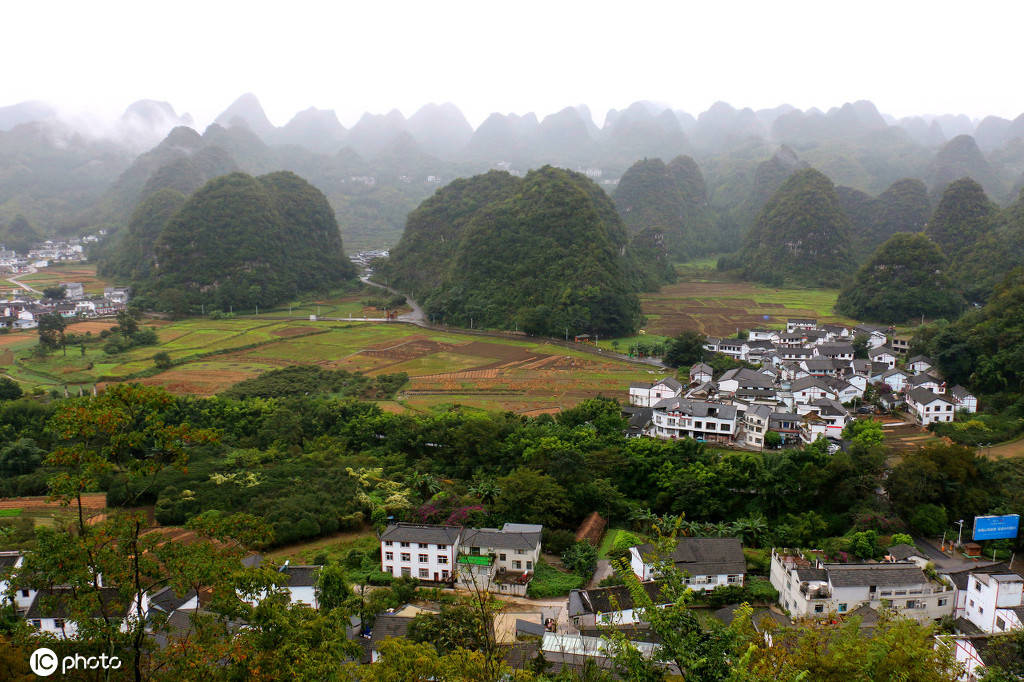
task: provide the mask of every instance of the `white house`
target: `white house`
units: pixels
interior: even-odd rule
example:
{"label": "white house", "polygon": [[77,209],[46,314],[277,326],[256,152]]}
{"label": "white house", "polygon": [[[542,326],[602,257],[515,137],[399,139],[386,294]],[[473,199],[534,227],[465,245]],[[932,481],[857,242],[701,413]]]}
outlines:
{"label": "white house", "polygon": [[640,580],[646,582],[658,577],[658,565],[662,562],[670,562],[685,575],[685,582],[692,589],[710,591],[721,585],[744,585],[746,565],[740,540],[736,538],[704,538],[684,537],[678,539],[676,547],[668,556],[659,557],[653,545],[647,544],[630,547],[631,568]]}
{"label": "white house", "polygon": [[896,365],[897,355],[894,351],[883,345],[873,348],[868,351],[868,356],[871,361],[885,363],[891,369],[895,368]]}
{"label": "white house", "polygon": [[772,408],[766,405],[750,405],[743,415],[743,442],[746,446],[754,448],[763,448],[765,435],[770,427],[770,419],[773,412]]}
{"label": "white house", "polygon": [[808,404],[797,404],[796,409],[797,414],[806,417],[804,421],[805,441],[809,443],[815,441],[819,436],[839,440],[842,436],[842,432],[850,420],[850,414],[840,403],[832,399],[823,398],[812,401]]}
{"label": "white house", "polygon": [[779,593],[779,604],[790,612],[793,618],[825,618],[832,614],[845,614],[863,605],[877,610],[886,602],[900,614],[922,622],[929,622],[952,613],[954,594],[953,588],[931,579],[916,565],[907,563],[839,564],[807,561],[801,554],[773,549],[770,570],[770,582]]}
{"label": "white house", "polygon": [[925,426],[934,422],[953,422],[955,406],[953,402],[945,397],[936,394],[924,388],[908,390],[906,398],[907,405],[915,415],[921,425]]}
{"label": "white house", "polygon": [[756,390],[763,389],[772,389],[774,385],[772,378],[755,370],[744,368],[737,368],[726,371],[717,382],[718,390],[725,394],[734,394],[740,389]]}
{"label": "white house", "polygon": [[381,542],[382,571],[396,577],[409,576],[432,582],[445,582],[454,576],[454,568],[459,538],[464,529],[454,526],[405,523],[396,523],[389,526],[380,536]]}
{"label": "white house", "polygon": [[84,298],[85,294],[83,284],[78,282],[62,282],[57,285],[65,289],[64,299],[68,300],[76,300]]}
{"label": "white house", "polygon": [[956,385],[949,389],[948,394],[953,400],[957,411],[963,411],[973,413],[977,412],[977,399],[967,389],[960,385]]}
{"label": "white house", "polygon": [[968,577],[964,617],[982,631],[988,633],[997,633],[1020,629],[1024,618],[1024,578],[1007,570],[1003,572],[974,571]]}
{"label": "white house", "polygon": [[935,366],[933,361],[925,355],[916,355],[907,361],[906,367],[916,374],[920,374],[928,371]]}
{"label": "white house", "polygon": [[[17,570],[23,565],[24,559],[23,555],[17,551],[5,551],[0,553],[0,605],[9,602],[7,595],[12,580],[16,578]],[[28,609],[35,597],[36,590],[18,586],[13,595],[13,601],[16,611],[23,613]]]}
{"label": "white house", "polygon": [[[713,370],[707,363],[699,362],[690,367],[689,374],[690,384],[701,384],[712,381],[713,377]],[[666,396],[669,397],[678,397],[678,393],[676,396]]]}
{"label": "white house", "polygon": [[928,374],[923,373],[908,377],[904,388],[908,391],[919,388],[924,388],[938,394],[945,394],[945,386],[943,382]]}
{"label": "white house", "polygon": [[[632,625],[644,622],[636,607],[630,590],[624,585],[603,588],[570,590],[568,601],[568,616],[578,630],[594,630],[603,625]],[[662,583],[658,581],[641,582],[642,587],[656,608],[672,604],[670,600],[662,594]]]}
{"label": "white house", "polygon": [[899,369],[890,369],[881,375],[881,382],[889,386],[893,392],[898,393],[902,392],[906,386],[908,377],[907,373]]}
{"label": "white house", "polygon": [[854,360],[854,350],[852,344],[844,342],[836,343],[825,343],[815,347],[815,351],[818,356],[845,361],[846,366]]}
{"label": "white house", "polygon": [[869,349],[877,348],[887,343],[887,336],[885,332],[885,328],[868,325],[860,325],[854,329],[854,339],[858,336],[862,336],[866,337]]}
{"label": "white house", "polygon": [[730,441],[735,437],[737,429],[737,410],[735,406],[711,402],[674,398],[660,401],[654,405],[651,427],[648,435],[666,439],[671,439],[691,437],[697,440],[715,442]]}
{"label": "white house", "polygon": [[816,329],[817,325],[817,321],[815,319],[807,318],[791,318],[787,320],[786,327],[786,331],[791,334],[799,330],[807,330]]}
{"label": "white house", "polygon": [[665,377],[651,384],[634,382],[630,384],[629,395],[630,405],[641,407],[651,407],[657,402],[665,398],[674,398],[680,396],[684,388],[680,382],[671,377]]}
{"label": "white house", "polygon": [[[71,588],[57,588],[50,590],[42,590],[36,593],[24,617],[29,624],[42,633],[50,634],[60,639],[74,639],[78,632],[78,622],[72,619],[73,614],[70,605],[74,599]],[[127,631],[128,622],[134,612],[135,602],[127,600],[121,596],[117,588],[111,587],[100,587],[99,598],[103,608],[98,607],[90,617],[101,620],[105,614],[111,622],[120,623],[121,632]]]}
{"label": "white house", "polygon": [[791,384],[790,389],[793,395],[794,404],[808,404],[816,400],[828,398],[829,399],[838,399],[838,393],[824,377],[808,376],[794,380]]}
{"label": "white house", "polygon": [[465,529],[460,541],[456,563],[458,584],[465,589],[494,591],[500,593],[524,596],[540,556],[541,548],[542,525],[506,523],[501,529],[484,528],[478,529]]}

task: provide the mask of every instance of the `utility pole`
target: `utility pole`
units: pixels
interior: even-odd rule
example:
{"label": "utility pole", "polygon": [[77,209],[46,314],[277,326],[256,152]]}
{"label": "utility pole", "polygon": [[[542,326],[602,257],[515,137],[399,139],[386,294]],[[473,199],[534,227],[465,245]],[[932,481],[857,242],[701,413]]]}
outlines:
{"label": "utility pole", "polygon": [[962,546],[961,540],[962,538],[962,529],[964,521],[963,518],[957,522],[959,526],[957,546],[958,548]]}
{"label": "utility pole", "polygon": [[567,343],[568,337],[568,331],[566,326],[565,331],[565,340]]}

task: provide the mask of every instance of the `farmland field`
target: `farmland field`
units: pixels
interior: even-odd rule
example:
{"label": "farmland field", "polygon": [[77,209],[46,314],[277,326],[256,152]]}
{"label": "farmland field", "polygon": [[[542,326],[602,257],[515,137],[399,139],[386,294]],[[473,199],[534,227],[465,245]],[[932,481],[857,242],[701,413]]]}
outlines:
{"label": "farmland field", "polygon": [[54,264],[35,273],[20,276],[19,280],[29,286],[40,290],[46,287],[55,286],[61,282],[77,282],[83,284],[86,294],[102,294],[105,287],[113,286],[114,282],[105,279],[97,275],[95,265],[86,263]]}
{"label": "farmland field", "polygon": [[[104,353],[101,343],[89,343],[37,358],[31,351],[38,341],[35,331],[15,332],[2,336],[0,372],[19,380],[27,390],[36,387],[75,394],[116,381],[137,380],[145,384],[161,386],[177,394],[210,395],[267,370],[297,364],[313,364],[376,375],[404,372],[411,378],[396,400],[382,406],[390,411],[413,410],[431,411],[455,405],[532,414],[556,411],[597,395],[622,396],[630,381],[655,379],[656,369],[607,356],[559,346],[541,339],[491,337],[425,329],[402,323],[335,322],[255,317],[218,319],[195,318],[174,322],[144,320],[143,324],[155,327],[160,343],[111,356]],[[94,335],[114,322],[91,322],[72,325],[68,331],[82,333],[88,328]],[[162,372],[154,368],[153,355],[165,351],[175,364]]]}

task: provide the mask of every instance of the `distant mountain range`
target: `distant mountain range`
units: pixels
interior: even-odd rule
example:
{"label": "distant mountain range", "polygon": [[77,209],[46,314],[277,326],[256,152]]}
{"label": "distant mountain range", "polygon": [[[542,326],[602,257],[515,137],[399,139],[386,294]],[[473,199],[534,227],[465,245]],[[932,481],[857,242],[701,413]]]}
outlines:
{"label": "distant mountain range", "polygon": [[807,166],[820,170],[837,186],[841,203],[865,201],[852,190],[875,197],[906,177],[923,182],[933,207],[947,185],[968,175],[1002,206],[1012,202],[1024,184],[1024,115],[1012,120],[989,116],[977,122],[959,114],[897,118],[881,114],[872,102],[857,101],[824,111],[788,106],[754,110],[718,102],[696,116],[645,100],[608,113],[599,127],[587,106],[572,106],[547,116],[493,113],[474,129],[454,104],[428,104],[407,118],[396,109],[384,114],[365,114],[348,130],[332,111],[312,108],[301,111],[283,126],[273,126],[255,95],[245,94],[232,103],[202,134],[192,129],[192,119],[165,102],[145,100],[132,104],[116,122],[103,125],[68,119],[43,102],[25,102],[0,108],[0,226],[23,214],[42,234],[76,233],[102,226],[114,230],[126,225],[138,201],[164,187],[188,194],[215,176],[238,169],[253,175],[288,169],[308,179],[330,199],[348,248],[380,248],[397,243],[409,212],[444,183],[497,168],[520,176],[547,163],[584,173],[612,195],[625,171],[642,159],[690,157],[704,182],[708,217],[731,244],[747,233],[765,203],[793,172]]}

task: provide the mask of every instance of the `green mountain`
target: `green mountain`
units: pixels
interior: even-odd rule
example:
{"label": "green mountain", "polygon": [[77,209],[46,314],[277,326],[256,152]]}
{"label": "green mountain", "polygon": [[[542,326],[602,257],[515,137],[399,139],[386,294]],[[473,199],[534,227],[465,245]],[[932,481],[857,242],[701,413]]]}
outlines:
{"label": "green mountain", "polygon": [[791,175],[765,206],[752,230],[748,234],[736,261],[747,278],[773,283],[789,280],[800,284],[816,286],[837,286],[853,270],[854,262],[849,248],[850,222],[840,207],[834,185],[825,175],[814,169],[805,169]]}
{"label": "green mountain", "polygon": [[213,179],[186,201],[163,228],[154,248],[156,265],[150,278],[139,283],[140,290],[154,299],[158,307],[172,308],[203,303],[219,308],[269,306],[289,300],[302,292],[327,290],[355,277],[355,269],[345,257],[333,211],[321,192],[291,172],[276,172],[256,178],[239,172]]}
{"label": "green mountain", "polygon": [[873,247],[882,243],[898,232],[918,232],[924,229],[931,213],[931,206],[926,188],[923,182],[917,179],[906,178],[895,182],[877,197],[877,216],[869,237]]}
{"label": "green mountain", "polygon": [[115,245],[105,252],[97,267],[101,275],[134,281],[144,280],[151,275],[154,263],[154,251],[155,245],[167,223],[185,205],[186,195],[174,189],[166,188],[151,193],[137,206],[126,228],[119,236]]}
{"label": "green mountain", "polygon": [[706,185],[700,170],[691,157],[681,156],[674,159],[667,165],[660,159],[644,159],[636,163],[622,176],[614,195],[616,207],[628,232],[633,236],[649,233],[644,239],[647,243],[662,242],[669,256],[676,261],[685,261],[697,256],[712,252],[719,246],[714,234],[714,223],[708,204]]}
{"label": "green mountain", "polygon": [[17,214],[10,222],[2,237],[2,243],[8,249],[13,250],[23,255],[31,248],[42,240],[38,232],[24,215]]}
{"label": "green mountain", "polygon": [[930,318],[954,317],[963,307],[963,300],[951,282],[948,273],[948,262],[936,244],[922,233],[898,233],[881,245],[857,273],[853,280],[840,293],[836,306],[838,312],[856,319],[888,323],[901,323],[923,316]]}
{"label": "green mountain", "polygon": [[511,328],[515,326],[529,333],[561,336],[567,333],[626,334],[636,329],[640,321],[639,302],[634,293],[639,277],[627,245],[627,235],[610,199],[600,188],[581,174],[546,166],[521,178],[495,171],[447,185],[410,214],[404,235],[377,276],[418,299],[432,318],[464,326]]}
{"label": "green mountain", "polygon": [[969,177],[964,177],[948,185],[942,195],[939,205],[927,225],[926,234],[934,240],[948,257],[954,260],[958,259],[961,253],[969,249],[992,230],[993,220],[998,210],[997,206],[990,201],[982,186]]}
{"label": "green mountain", "polygon": [[996,285],[1002,280],[1007,272],[1024,265],[1024,189],[1015,202],[997,214],[993,219],[994,228],[983,236],[973,245],[961,253],[958,261],[954,263],[956,276],[969,301],[985,301]]}

